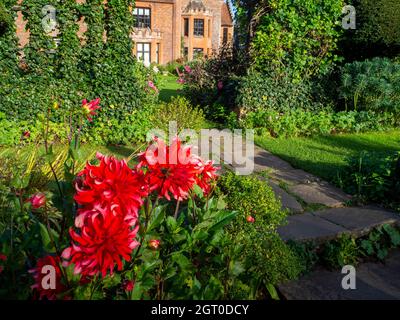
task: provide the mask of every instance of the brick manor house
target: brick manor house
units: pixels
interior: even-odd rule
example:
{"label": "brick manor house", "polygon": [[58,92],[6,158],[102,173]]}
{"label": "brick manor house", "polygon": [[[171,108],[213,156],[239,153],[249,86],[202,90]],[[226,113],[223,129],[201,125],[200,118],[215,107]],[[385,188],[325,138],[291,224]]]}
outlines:
{"label": "brick manor house", "polygon": [[233,36],[233,20],[231,11],[229,5],[222,0],[142,0],[136,2],[136,8],[132,9],[136,19],[136,24],[132,36],[135,43],[135,53],[138,58],[142,59],[146,62],[154,62],[162,64],[184,57],[191,60],[198,55],[207,56],[218,50],[224,44],[231,43]]}
{"label": "brick manor house", "polygon": [[[233,23],[233,15],[229,5],[223,0],[137,0],[134,7],[130,9],[135,17],[135,24],[131,36],[134,43],[134,55],[146,63],[153,63],[164,64],[182,58],[190,60],[197,56],[208,56],[219,50],[220,46],[232,44],[234,28]],[[18,8],[16,23],[20,47],[24,47],[29,41],[29,30],[26,30],[26,24]],[[84,34],[87,28],[83,18],[78,22],[79,26],[78,35],[84,43]],[[57,38],[57,29],[51,35]],[[23,0],[19,0],[17,4],[22,5]],[[86,0],[76,0],[79,4]]]}

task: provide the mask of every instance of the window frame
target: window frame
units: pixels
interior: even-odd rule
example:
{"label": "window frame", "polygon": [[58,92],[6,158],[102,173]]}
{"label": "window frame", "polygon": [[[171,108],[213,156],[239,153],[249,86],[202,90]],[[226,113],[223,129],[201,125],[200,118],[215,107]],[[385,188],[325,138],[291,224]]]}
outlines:
{"label": "window frame", "polygon": [[184,36],[187,37],[189,36],[190,32],[190,22],[189,18],[184,18]]}
{"label": "window frame", "polygon": [[[134,25],[135,28],[150,28],[151,30],[151,24],[152,20],[151,15],[151,8],[145,7],[135,7],[132,14],[133,14],[135,18]],[[139,12],[141,11],[144,13],[140,15]],[[148,14],[145,14],[145,12],[148,12]]]}
{"label": "window frame", "polygon": [[[205,26],[205,22],[204,19],[194,19],[193,28],[193,35],[197,37],[204,37]],[[201,21],[201,27],[198,25]]]}
{"label": "window frame", "polygon": [[[149,58],[149,63],[151,63],[151,43],[149,42],[137,42],[136,45],[136,56],[139,61],[145,62],[145,60],[144,58],[145,54],[148,54]],[[148,50],[149,51],[145,50],[145,46],[148,45]],[[142,48],[142,50],[139,50],[139,44]]]}

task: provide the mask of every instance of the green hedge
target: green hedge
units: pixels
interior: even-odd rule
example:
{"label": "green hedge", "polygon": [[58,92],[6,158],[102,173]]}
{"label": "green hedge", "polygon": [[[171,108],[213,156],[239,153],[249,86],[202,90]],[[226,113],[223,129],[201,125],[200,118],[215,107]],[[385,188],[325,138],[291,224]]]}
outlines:
{"label": "green hedge", "polygon": [[307,111],[300,109],[294,109],[283,113],[276,111],[261,111],[250,113],[239,122],[242,127],[257,129],[258,133],[269,132],[273,137],[282,136],[307,136],[325,134],[350,133],[355,133],[369,131],[381,131],[391,129],[400,125],[400,119],[397,115],[386,112],[360,111],[361,112],[352,111],[346,112],[344,111],[335,113],[331,111]]}

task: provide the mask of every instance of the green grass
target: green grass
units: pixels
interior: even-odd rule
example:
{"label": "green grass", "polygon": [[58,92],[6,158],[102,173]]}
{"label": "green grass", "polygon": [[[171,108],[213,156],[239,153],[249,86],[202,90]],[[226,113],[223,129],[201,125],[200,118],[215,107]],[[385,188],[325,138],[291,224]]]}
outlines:
{"label": "green grass", "polygon": [[182,89],[182,85],[178,83],[177,82],[178,77],[177,77],[173,75],[166,75],[168,76],[161,75],[160,78],[160,82],[158,86],[159,88],[159,98],[161,101],[168,102],[170,101],[172,97],[179,95],[179,89]]}
{"label": "green grass", "polygon": [[362,151],[369,151],[387,153],[394,151],[400,150],[400,130],[394,130],[394,131],[370,133],[321,136],[302,138],[272,138],[268,136],[259,136],[255,138],[255,143],[292,164],[296,168],[300,168],[311,173],[330,181],[334,180],[339,172],[343,170],[347,164],[347,158],[351,156],[356,156]]}

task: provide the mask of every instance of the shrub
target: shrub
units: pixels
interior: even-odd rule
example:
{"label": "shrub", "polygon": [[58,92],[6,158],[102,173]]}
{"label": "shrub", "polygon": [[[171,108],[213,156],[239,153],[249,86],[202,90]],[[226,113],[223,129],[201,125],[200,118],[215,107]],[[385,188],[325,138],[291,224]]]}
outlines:
{"label": "shrub", "polygon": [[197,107],[192,107],[190,103],[187,99],[183,97],[178,96],[176,97],[172,97],[171,102],[167,103],[160,103],[155,109],[150,118],[153,128],[158,128],[162,130],[167,133],[169,128],[169,121],[176,121],[177,125],[178,133],[184,129],[191,129],[199,131],[201,129],[205,128],[206,122],[202,111]]}
{"label": "shrub", "polygon": [[254,37],[252,43],[252,59],[257,70],[262,71],[276,70],[278,74],[289,69],[294,80],[300,80],[328,71],[337,57],[334,54],[341,31],[339,21],[343,5],[343,0],[326,1],[292,0],[263,1],[264,12],[259,19],[257,28],[254,32]]}
{"label": "shrub", "polygon": [[[153,105],[143,105],[141,109],[137,109],[130,112],[126,112],[123,116],[117,117],[111,117],[100,111],[99,116],[96,120],[97,121],[84,129],[83,134],[82,141],[102,145],[116,144],[119,145],[129,145],[135,142],[145,142],[146,140],[147,134],[154,126],[152,119],[154,116],[156,107]],[[109,106],[113,109],[118,109],[118,106]]]}
{"label": "shrub", "polygon": [[[184,83],[183,94],[195,105],[200,105],[204,110],[206,116],[213,121],[219,121],[223,122],[226,116],[236,108],[235,100],[238,77],[241,75],[243,63],[243,53],[224,47],[217,54],[206,60],[199,60],[195,61],[190,64],[191,69],[190,72],[183,72],[182,77]],[[223,114],[221,117],[221,109],[214,110],[214,104],[224,107]]]}
{"label": "shrub", "polygon": [[[228,208],[235,208],[239,216],[229,228],[230,239],[229,254],[233,263],[247,270],[245,277],[253,279],[253,293],[262,284],[273,292],[273,288],[267,284],[275,285],[282,281],[294,278],[300,273],[302,268],[298,259],[280,238],[276,231],[277,227],[285,221],[286,213],[281,208],[281,203],[276,199],[273,191],[267,184],[255,177],[243,177],[237,176],[230,172],[221,177],[218,183],[219,191],[225,195],[225,200]],[[254,218],[254,223],[250,218]],[[251,291],[252,287],[247,289]]]}
{"label": "shrub", "polygon": [[245,77],[241,78],[238,84],[236,100],[236,105],[242,108],[243,112],[256,111],[265,110],[271,111],[273,110],[282,112],[294,109],[318,109],[323,106],[313,101],[311,95],[311,85],[306,81],[295,83],[287,76],[281,77],[271,74],[261,74],[253,71],[251,74]]}
{"label": "shrub", "polygon": [[339,94],[340,98],[344,99],[345,109],[362,110],[384,111],[396,113],[400,112],[400,64],[385,58],[375,58],[361,62],[355,62],[347,64],[342,68],[341,80],[341,84],[339,88]]}

